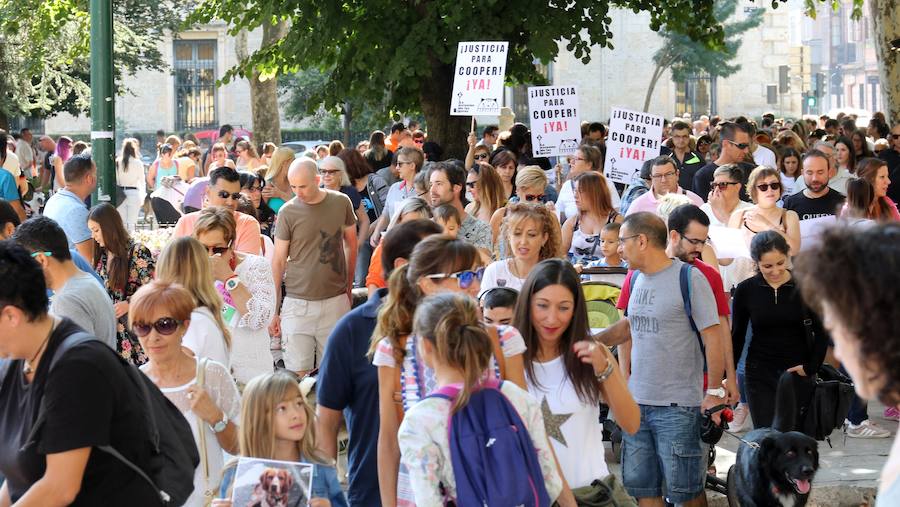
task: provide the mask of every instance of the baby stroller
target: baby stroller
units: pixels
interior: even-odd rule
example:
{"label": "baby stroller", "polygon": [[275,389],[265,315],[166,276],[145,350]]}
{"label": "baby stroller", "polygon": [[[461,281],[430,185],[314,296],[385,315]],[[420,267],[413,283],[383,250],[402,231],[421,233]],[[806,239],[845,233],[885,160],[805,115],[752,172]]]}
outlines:
{"label": "baby stroller", "polygon": [[[591,275],[591,280],[582,282],[582,288],[586,302],[589,324],[592,333],[596,333],[619,321],[621,317],[616,305],[627,270],[623,268],[598,267],[598,268],[585,268],[581,274]],[[611,442],[615,462],[620,462],[620,457],[622,437],[621,430],[613,419],[609,419],[609,407],[601,403],[600,421],[604,428],[604,439]],[[615,346],[612,350],[613,354],[617,356]]]}

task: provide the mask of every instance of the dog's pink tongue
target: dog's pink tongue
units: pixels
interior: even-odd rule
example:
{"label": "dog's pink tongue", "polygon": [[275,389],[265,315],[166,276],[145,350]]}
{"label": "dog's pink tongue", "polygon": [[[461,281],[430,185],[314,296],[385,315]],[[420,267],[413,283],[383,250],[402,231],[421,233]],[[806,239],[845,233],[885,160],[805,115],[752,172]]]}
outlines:
{"label": "dog's pink tongue", "polygon": [[810,482],[807,480],[793,479],[793,481],[797,487],[797,490],[802,494],[807,494],[810,490]]}

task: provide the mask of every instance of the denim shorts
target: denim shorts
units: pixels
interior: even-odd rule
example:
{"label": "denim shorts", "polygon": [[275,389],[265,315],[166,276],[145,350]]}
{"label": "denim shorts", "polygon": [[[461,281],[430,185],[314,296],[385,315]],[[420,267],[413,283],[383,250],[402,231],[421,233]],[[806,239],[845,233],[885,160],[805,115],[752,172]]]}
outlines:
{"label": "denim shorts", "polygon": [[672,503],[682,503],[693,499],[703,493],[705,481],[707,456],[703,454],[700,437],[701,413],[699,407],[663,406],[640,405],[641,421],[638,432],[633,435],[623,434],[623,450],[622,465],[623,481],[628,493],[637,498],[659,497],[664,496]]}

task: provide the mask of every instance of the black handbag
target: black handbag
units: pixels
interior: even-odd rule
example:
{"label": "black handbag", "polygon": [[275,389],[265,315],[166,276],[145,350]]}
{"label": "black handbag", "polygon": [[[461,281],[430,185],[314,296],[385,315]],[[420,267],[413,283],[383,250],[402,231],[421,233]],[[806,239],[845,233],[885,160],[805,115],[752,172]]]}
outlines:
{"label": "black handbag", "polygon": [[118,206],[124,202],[126,198],[125,187],[118,185],[116,185],[115,189],[116,193],[115,200],[115,205]]}
{"label": "black handbag", "polygon": [[[829,364],[822,364],[814,378],[814,389],[809,403],[804,412],[804,416],[801,428],[804,433],[820,441],[824,440],[830,442],[829,436],[833,430],[842,427],[849,411],[854,394],[854,389],[851,379]],[[815,333],[812,326],[812,320],[804,307],[803,323],[807,341],[808,347],[811,351],[815,342]]]}

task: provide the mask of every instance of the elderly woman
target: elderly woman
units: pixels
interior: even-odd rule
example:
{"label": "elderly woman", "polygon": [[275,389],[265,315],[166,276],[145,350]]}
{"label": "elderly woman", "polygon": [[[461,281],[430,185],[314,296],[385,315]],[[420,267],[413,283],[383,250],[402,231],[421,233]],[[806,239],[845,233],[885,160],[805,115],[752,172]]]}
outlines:
{"label": "elderly woman", "polygon": [[486,291],[496,287],[507,287],[520,290],[532,269],[540,262],[547,259],[560,257],[561,253],[560,227],[553,212],[542,204],[525,202],[509,204],[506,208],[506,213],[499,241],[506,246],[502,249],[510,256],[494,262],[486,267],[481,288]]}
{"label": "elderly woman", "polygon": [[224,299],[223,318],[230,331],[232,340],[230,351],[230,357],[232,373],[239,384],[244,385],[253,377],[273,371],[273,359],[269,349],[270,343],[267,327],[275,311],[276,290],[270,263],[262,256],[241,253],[234,250],[236,224],[233,212],[223,207],[208,207],[201,211],[194,230],[194,236],[210,253],[209,261],[216,288]]}
{"label": "elderly woman", "polygon": [[140,368],[160,389],[163,393],[183,414],[190,425],[200,453],[201,464],[194,473],[194,489],[185,506],[202,506],[205,498],[210,500],[224,464],[224,452],[235,455],[238,451],[238,418],[240,414],[240,395],[227,367],[221,363],[187,353],[182,346],[182,339],[187,329],[195,301],[190,293],[180,285],[157,280],[139,289],[132,298],[129,320],[150,360]]}
{"label": "elderly woman", "polygon": [[[878,276],[872,276],[873,267],[900,266],[900,224],[887,222],[864,230],[837,228],[826,231],[818,242],[797,258],[796,276],[804,297],[820,315],[834,342],[834,354],[852,378],[856,393],[865,400],[880,399],[888,408],[900,409],[900,370],[896,367],[900,354],[900,320],[896,317],[900,308],[900,271],[893,269],[881,269]],[[875,507],[900,506],[900,437],[896,437],[881,476]]]}
{"label": "elderly woman", "polygon": [[350,200],[358,221],[358,226],[357,233],[359,238],[363,238],[368,237],[370,222],[362,197],[359,192],[350,180],[344,160],[334,155],[327,155],[319,164],[319,172],[322,177],[322,187],[328,190],[343,192]]}

